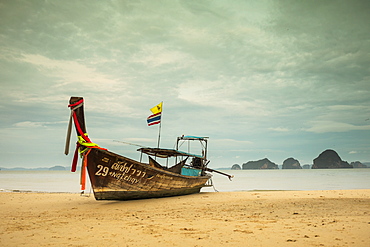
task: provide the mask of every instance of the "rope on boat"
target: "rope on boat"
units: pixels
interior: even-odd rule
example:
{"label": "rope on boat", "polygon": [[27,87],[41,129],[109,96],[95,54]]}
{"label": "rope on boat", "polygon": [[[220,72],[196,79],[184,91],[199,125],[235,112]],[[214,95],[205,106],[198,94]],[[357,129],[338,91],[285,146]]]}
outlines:
{"label": "rope on boat", "polygon": [[212,188],[213,188],[215,192],[220,192],[215,188],[212,178],[210,178],[212,186]]}
{"label": "rope on boat", "polygon": [[81,191],[80,196],[89,197],[90,197],[92,193],[92,189],[90,186],[90,189],[88,193],[85,193],[85,190]]}
{"label": "rope on boat", "polygon": [[[86,132],[85,134],[81,128],[81,127],[77,117],[76,110],[81,107],[82,107],[84,103],[84,102],[83,98],[77,102],[73,104],[71,104],[67,106],[71,108],[71,113],[68,127],[67,134],[65,150],[65,152],[66,156],[69,152],[70,139],[72,128],[72,117],[76,128],[78,140],[76,144],[76,147],[73,160],[72,165],[71,171],[74,172],[76,171],[78,158],[78,152],[81,155],[92,148],[96,148],[104,150],[108,150],[106,149],[101,147],[91,141],[88,136]],[[83,149],[80,147],[84,146],[85,148]]]}
{"label": "rope on boat", "polygon": [[83,159],[81,170],[81,176],[80,180],[81,190],[84,191],[86,187],[86,176],[87,166],[87,162],[88,154],[90,153],[91,149],[89,149],[85,154],[84,152]]}

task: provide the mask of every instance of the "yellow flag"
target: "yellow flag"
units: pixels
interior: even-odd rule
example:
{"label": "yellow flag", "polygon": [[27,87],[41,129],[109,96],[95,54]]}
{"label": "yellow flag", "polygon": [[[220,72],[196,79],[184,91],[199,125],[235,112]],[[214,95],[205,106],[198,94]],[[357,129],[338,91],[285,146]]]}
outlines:
{"label": "yellow flag", "polygon": [[160,103],[156,106],[150,109],[153,114],[156,114],[162,112],[162,106],[163,102]]}

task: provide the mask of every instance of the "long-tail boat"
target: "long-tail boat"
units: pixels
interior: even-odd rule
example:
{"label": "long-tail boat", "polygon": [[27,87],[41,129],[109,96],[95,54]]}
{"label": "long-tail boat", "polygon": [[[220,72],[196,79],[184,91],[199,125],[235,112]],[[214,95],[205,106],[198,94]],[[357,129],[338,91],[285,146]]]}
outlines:
{"label": "long-tail boat", "polygon": [[[87,169],[94,195],[96,200],[124,200],[152,198],[183,195],[199,193],[202,187],[208,186],[212,186],[211,174],[206,172],[216,172],[228,176],[230,180],[232,176],[206,167],[209,162],[207,159],[207,145],[208,137],[182,136],[177,138],[177,142],[176,149],[151,148],[143,147],[137,150],[141,152],[140,162],[112,152],[93,143],[88,136],[86,130],[84,112],[84,101],[82,97],[71,97],[69,104],[71,111],[71,115],[68,128],[65,153],[67,156],[68,152],[73,119],[78,139],[72,165],[72,172],[76,171],[78,157],[79,153],[83,158],[81,170],[81,189],[85,190],[85,173]],[[180,142],[199,141],[202,145],[202,155],[198,155],[185,152],[179,150]],[[156,158],[164,158],[168,160],[171,156],[175,161],[175,165],[171,167],[161,165]],[[148,155],[148,163],[142,162],[142,154]]]}

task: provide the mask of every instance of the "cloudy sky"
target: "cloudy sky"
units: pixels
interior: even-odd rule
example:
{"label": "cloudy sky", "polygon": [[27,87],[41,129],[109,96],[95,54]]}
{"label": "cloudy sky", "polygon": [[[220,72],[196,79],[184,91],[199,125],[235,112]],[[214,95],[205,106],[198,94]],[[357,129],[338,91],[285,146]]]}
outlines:
{"label": "cloudy sky", "polygon": [[210,136],[209,149],[210,167],[217,168],[267,158],[280,165],[289,156],[298,159],[301,164],[309,164],[325,149],[335,149],[343,160],[369,162],[370,156],[370,1],[257,1],[195,0],[91,1],[86,0],[42,1],[13,0],[0,2],[0,167],[45,167],[57,165],[69,166],[72,157],[63,155],[69,110],[67,106],[70,96],[84,96],[88,134],[93,141],[110,150],[134,158],[139,158],[137,147],[112,141],[117,140],[148,146],[157,146],[158,126],[147,127],[146,119],[151,113],[149,109],[163,101],[163,111],[161,147],[173,148],[176,136],[184,135]]}

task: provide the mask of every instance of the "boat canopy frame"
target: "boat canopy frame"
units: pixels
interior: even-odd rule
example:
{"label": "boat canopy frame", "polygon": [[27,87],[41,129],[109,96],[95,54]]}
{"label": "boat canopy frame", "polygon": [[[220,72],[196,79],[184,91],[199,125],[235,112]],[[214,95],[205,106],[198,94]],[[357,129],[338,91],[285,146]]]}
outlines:
{"label": "boat canopy frame", "polygon": [[203,156],[189,153],[173,149],[154,148],[141,148],[136,150],[148,155],[157,157],[162,158],[179,157],[183,156],[201,158],[199,159],[204,159],[204,157]]}
{"label": "boat canopy frame", "polygon": [[[153,148],[147,147],[142,147],[136,150],[141,152],[140,162],[142,159],[142,154],[146,154],[146,155],[155,157],[156,158],[162,158],[167,159],[166,165],[168,168],[168,159],[174,157],[175,159],[175,164],[177,164],[177,159],[183,160],[185,157],[189,157],[196,158],[201,160],[202,167],[205,167],[207,163],[207,147],[208,137],[187,136],[181,135],[183,136],[177,137],[176,144],[176,149]],[[186,142],[190,143],[192,141],[200,141],[202,148],[201,155],[183,151],[179,150],[182,145]]]}
{"label": "boat canopy frame", "polygon": [[202,155],[200,156],[204,163],[205,162],[207,161],[207,157],[208,139],[209,137],[188,136],[186,136],[182,135],[181,137],[177,137],[176,148],[176,150],[179,150],[182,145],[186,142],[188,143],[188,149],[190,154],[190,141],[199,141],[202,147]]}

